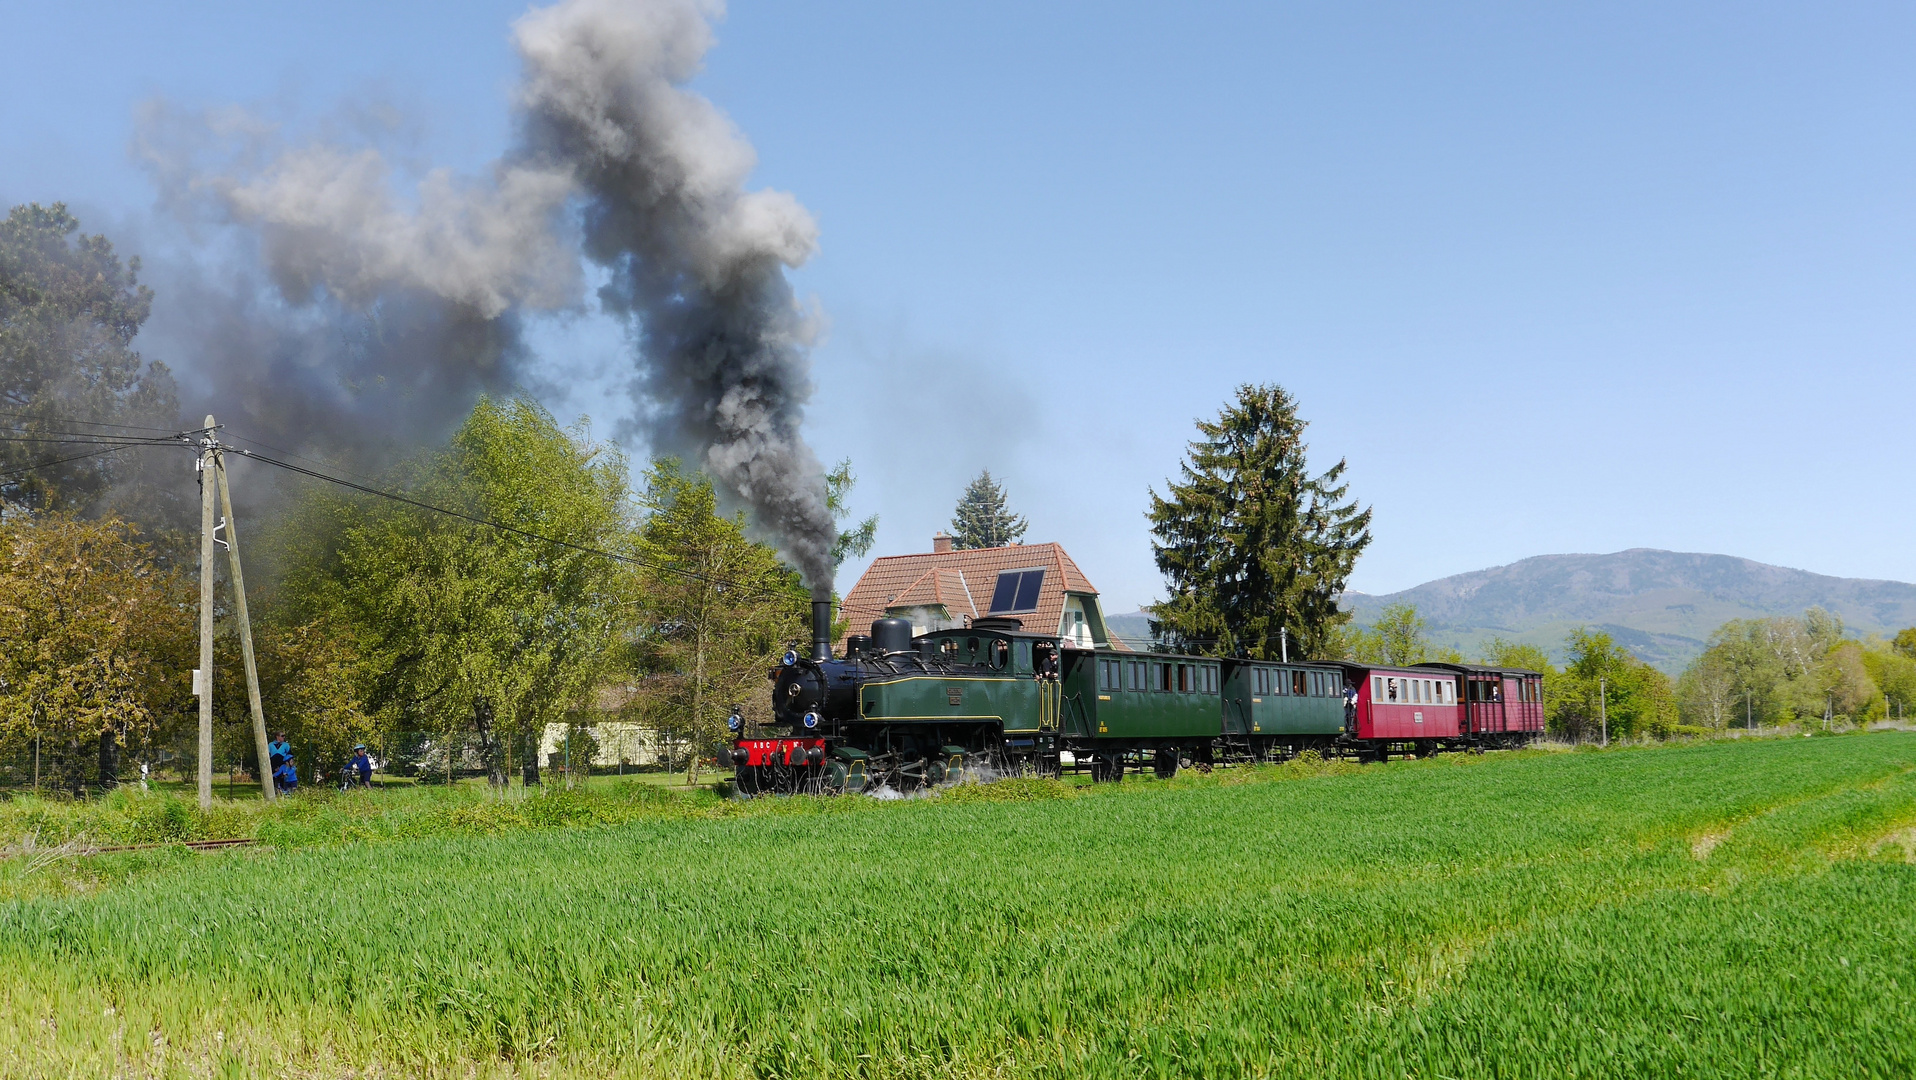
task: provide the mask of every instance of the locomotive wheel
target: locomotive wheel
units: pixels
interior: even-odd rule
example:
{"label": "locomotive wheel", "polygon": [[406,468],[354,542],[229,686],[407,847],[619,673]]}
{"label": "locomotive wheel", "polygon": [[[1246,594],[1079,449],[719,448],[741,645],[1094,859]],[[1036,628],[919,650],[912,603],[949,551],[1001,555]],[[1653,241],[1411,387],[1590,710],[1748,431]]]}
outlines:
{"label": "locomotive wheel", "polygon": [[1175,776],[1179,768],[1178,752],[1174,749],[1159,749],[1155,755],[1154,770],[1158,779],[1167,780]]}
{"label": "locomotive wheel", "polygon": [[1092,771],[1093,782],[1117,783],[1122,781],[1124,770],[1124,763],[1122,757],[1100,755],[1093,760]]}
{"label": "locomotive wheel", "polygon": [[749,766],[740,766],[735,769],[734,778],[734,788],[740,795],[748,797],[758,795],[760,788],[757,767]]}

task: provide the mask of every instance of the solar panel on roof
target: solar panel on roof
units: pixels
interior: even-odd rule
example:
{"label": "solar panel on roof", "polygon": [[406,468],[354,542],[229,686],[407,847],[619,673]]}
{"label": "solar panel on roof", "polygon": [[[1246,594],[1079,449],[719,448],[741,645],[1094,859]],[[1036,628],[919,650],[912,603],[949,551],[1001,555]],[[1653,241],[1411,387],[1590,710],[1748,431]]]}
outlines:
{"label": "solar panel on roof", "polygon": [[1020,572],[1013,571],[999,573],[989,611],[996,612],[1009,611],[1013,609],[1018,590],[1019,581],[1022,576]]}
{"label": "solar panel on roof", "polygon": [[1044,577],[1044,569],[1002,571],[997,578],[989,611],[993,613],[1021,612],[1035,610]]}
{"label": "solar panel on roof", "polygon": [[1023,611],[1035,609],[1044,577],[1044,569],[1025,571],[1018,587],[1015,610]]}

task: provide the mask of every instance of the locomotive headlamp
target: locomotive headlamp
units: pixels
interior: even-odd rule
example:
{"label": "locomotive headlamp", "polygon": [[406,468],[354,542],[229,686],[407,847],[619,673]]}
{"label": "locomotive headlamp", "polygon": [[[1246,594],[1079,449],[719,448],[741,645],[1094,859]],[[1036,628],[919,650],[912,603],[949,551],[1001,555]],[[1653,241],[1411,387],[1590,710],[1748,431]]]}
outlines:
{"label": "locomotive headlamp", "polygon": [[743,719],[739,708],[735,705],[727,721],[728,730],[734,733],[741,732],[743,725]]}
{"label": "locomotive headlamp", "polygon": [[781,662],[783,666],[790,667],[795,666],[799,660],[798,655],[795,651],[789,650],[783,655]]}
{"label": "locomotive headlamp", "polygon": [[814,729],[819,725],[820,718],[818,712],[806,712],[803,717],[802,722],[805,728],[810,729]]}

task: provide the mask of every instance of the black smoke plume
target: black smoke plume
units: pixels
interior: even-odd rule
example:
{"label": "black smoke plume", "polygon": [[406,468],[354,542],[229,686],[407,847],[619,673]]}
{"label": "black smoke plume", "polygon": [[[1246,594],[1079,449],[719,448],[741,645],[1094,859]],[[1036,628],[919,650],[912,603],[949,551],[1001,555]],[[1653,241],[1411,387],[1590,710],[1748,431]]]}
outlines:
{"label": "black smoke plume", "polygon": [[820,463],[801,437],[813,326],[784,276],[815,250],[816,224],[791,195],[745,189],[755,154],[722,112],[686,87],[710,46],[719,5],[690,0],[568,0],[524,15],[513,28],[524,71],[516,95],[519,142],[479,180],[428,170],[404,201],[396,194],[401,170],[374,139],[291,141],[259,118],[237,111],[186,116],[157,106],[144,118],[138,145],[177,224],[238,240],[165,276],[158,334],[179,358],[189,408],[311,450],[345,455],[347,447],[402,445],[439,438],[481,395],[528,387],[543,376],[520,331],[527,317],[583,311],[586,261],[607,272],[599,307],[626,322],[633,340],[636,411],[651,447],[695,462],[816,585],[830,583],[833,530]]}

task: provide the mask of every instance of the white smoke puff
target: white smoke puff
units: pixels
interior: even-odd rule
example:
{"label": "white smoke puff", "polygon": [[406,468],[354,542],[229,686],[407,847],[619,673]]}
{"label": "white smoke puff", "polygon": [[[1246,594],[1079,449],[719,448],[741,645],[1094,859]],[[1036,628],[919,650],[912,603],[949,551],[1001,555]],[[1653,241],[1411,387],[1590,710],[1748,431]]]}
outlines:
{"label": "white smoke puff", "polygon": [[377,149],[314,144],[282,150],[256,173],[195,175],[188,181],[194,194],[214,202],[225,220],[257,232],[266,268],[286,299],[301,303],[322,287],[352,305],[365,305],[389,287],[417,289],[472,308],[483,318],[495,318],[510,308],[559,309],[577,304],[582,288],[577,252],[561,222],[574,185],[567,171],[499,165],[490,183],[461,182],[444,169],[431,170],[417,184],[416,209],[399,205],[390,164]]}
{"label": "white smoke puff", "polygon": [[747,503],[758,526],[772,535],[815,587],[829,586],[834,526],[826,504],[823,468],[799,432],[811,388],[807,355],[816,327],[796,302],[783,270],[800,265],[816,249],[817,223],[790,194],[743,189],[757,158],[724,113],[682,85],[697,72],[722,6],[693,0],[570,0],[524,16],[515,26],[515,40],[526,69],[520,92],[528,158],[547,168],[570,167],[583,195],[584,252],[612,272],[600,301],[633,325],[642,363],[635,383],[657,446],[693,457],[724,492]]}

